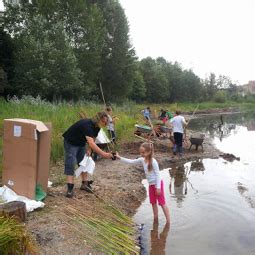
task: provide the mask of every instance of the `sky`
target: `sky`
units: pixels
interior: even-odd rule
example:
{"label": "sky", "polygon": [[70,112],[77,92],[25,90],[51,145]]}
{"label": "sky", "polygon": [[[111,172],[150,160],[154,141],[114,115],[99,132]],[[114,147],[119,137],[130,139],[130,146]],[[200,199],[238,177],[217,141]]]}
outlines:
{"label": "sky", "polygon": [[211,72],[228,76],[234,81],[239,81],[240,85],[246,83],[250,80],[255,80],[255,16],[255,0],[119,0],[125,10],[130,26],[130,36],[134,47],[139,58],[150,56],[154,58],[162,56],[169,61],[177,61],[181,63],[184,68],[190,68],[202,78],[203,78]]}
{"label": "sky", "polygon": [[[162,56],[169,61],[177,61],[181,63],[184,68],[190,68],[203,79],[211,72],[228,76],[234,81],[238,81],[241,85],[251,80],[255,80],[255,64],[255,0],[119,0],[125,10],[130,26],[130,37],[137,54],[140,59],[150,56],[154,58]],[[2,9],[2,1],[0,0],[0,9]]]}

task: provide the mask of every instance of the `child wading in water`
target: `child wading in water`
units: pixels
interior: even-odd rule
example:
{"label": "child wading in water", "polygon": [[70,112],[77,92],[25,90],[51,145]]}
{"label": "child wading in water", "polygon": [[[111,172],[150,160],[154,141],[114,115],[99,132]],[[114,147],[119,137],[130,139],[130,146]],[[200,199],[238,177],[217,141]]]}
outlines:
{"label": "child wading in water", "polygon": [[143,143],[140,147],[140,149],[139,149],[141,157],[133,160],[122,157],[118,154],[117,153],[117,158],[121,160],[122,162],[132,164],[137,164],[139,163],[143,165],[144,171],[146,175],[146,177],[149,183],[149,194],[150,202],[152,205],[153,212],[154,216],[154,222],[158,222],[158,210],[157,201],[160,206],[161,206],[163,211],[166,218],[167,223],[170,223],[170,216],[168,207],[166,205],[164,191],[164,184],[160,177],[160,173],[158,163],[153,157],[153,145],[150,143]]}

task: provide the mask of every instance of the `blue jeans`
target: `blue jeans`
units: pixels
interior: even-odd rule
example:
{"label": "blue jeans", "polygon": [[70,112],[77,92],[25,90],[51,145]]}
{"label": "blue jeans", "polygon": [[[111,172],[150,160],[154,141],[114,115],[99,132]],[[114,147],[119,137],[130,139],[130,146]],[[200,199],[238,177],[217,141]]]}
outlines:
{"label": "blue jeans", "polygon": [[83,159],[86,153],[85,146],[76,146],[72,145],[65,139],[64,138],[64,142],[65,160],[65,167],[64,174],[73,176],[74,174],[75,169],[75,165],[80,163]]}

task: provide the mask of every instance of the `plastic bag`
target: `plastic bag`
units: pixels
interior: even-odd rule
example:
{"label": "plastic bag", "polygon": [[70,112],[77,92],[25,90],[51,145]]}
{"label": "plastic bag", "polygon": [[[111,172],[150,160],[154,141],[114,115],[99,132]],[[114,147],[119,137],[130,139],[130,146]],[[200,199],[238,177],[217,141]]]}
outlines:
{"label": "plastic bag", "polygon": [[32,200],[27,198],[27,197],[17,195],[15,192],[6,186],[5,185],[2,187],[0,187],[0,195],[4,201],[8,202],[15,201],[20,201],[25,202],[26,206],[26,211],[29,212],[30,212],[38,208],[40,208],[44,207],[45,204],[43,202],[39,201]]}
{"label": "plastic bag", "polygon": [[103,129],[100,129],[100,130],[96,139],[95,138],[95,143],[98,144],[104,144],[109,143],[111,142],[105,133]]}
{"label": "plastic bag", "polygon": [[76,177],[81,176],[79,175],[83,172],[87,172],[91,175],[93,175],[95,167],[95,163],[92,158],[87,156],[88,155],[85,155],[83,160],[79,163],[79,168],[75,171],[75,175]]}

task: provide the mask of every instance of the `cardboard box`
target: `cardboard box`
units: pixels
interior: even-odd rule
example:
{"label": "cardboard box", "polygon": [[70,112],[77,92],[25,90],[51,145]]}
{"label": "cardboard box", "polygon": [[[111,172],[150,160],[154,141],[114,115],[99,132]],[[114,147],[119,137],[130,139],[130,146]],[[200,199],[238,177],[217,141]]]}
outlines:
{"label": "cardboard box", "polygon": [[4,126],[3,149],[3,174],[2,178],[3,184],[14,190],[17,194],[25,196],[31,199],[35,199],[36,184],[40,184],[44,191],[47,192],[49,170],[50,158],[51,136],[51,124],[45,124],[40,121],[25,119],[4,119]]}

